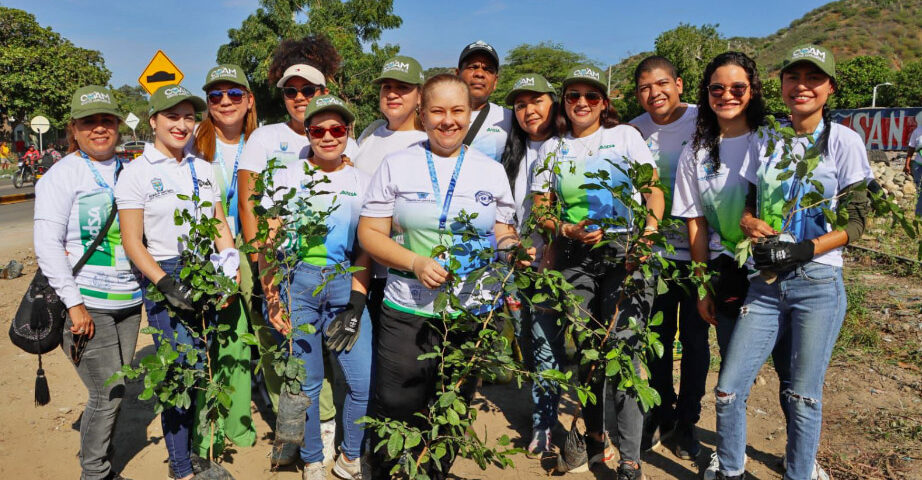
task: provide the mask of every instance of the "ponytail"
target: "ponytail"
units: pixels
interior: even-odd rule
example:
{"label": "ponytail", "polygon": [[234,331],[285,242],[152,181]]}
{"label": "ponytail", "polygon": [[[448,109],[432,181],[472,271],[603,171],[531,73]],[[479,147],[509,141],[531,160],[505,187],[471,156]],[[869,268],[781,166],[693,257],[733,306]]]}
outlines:
{"label": "ponytail", "polygon": [[828,142],[832,125],[832,121],[831,112],[827,104],[824,104],[822,111],[822,120],[824,125],[824,129],[820,134],[816,143],[816,146],[823,156],[828,155],[828,148],[829,150]]}

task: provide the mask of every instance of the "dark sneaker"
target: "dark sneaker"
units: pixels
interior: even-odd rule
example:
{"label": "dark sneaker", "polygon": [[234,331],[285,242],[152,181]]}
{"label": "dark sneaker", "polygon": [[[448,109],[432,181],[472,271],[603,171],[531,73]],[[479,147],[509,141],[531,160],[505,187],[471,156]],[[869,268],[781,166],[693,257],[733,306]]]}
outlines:
{"label": "dark sneaker", "polygon": [[130,478],[124,477],[119,473],[110,472],[109,476],[106,477],[106,480],[131,480]]}
{"label": "dark sneaker", "polygon": [[697,430],[694,424],[681,424],[676,425],[675,431],[671,439],[675,442],[675,447],[674,454],[680,458],[687,460],[692,460],[698,457],[701,450],[701,446],[697,434]]}
{"label": "dark sneaker", "polygon": [[621,462],[617,470],[617,480],[645,480],[646,477],[643,474],[640,466],[632,462]]}
{"label": "dark sneaker", "polygon": [[615,458],[616,452],[610,440],[607,431],[603,435],[604,440],[602,441],[595,440],[591,435],[585,435],[584,439],[585,441],[589,467],[595,464],[609,462]]}

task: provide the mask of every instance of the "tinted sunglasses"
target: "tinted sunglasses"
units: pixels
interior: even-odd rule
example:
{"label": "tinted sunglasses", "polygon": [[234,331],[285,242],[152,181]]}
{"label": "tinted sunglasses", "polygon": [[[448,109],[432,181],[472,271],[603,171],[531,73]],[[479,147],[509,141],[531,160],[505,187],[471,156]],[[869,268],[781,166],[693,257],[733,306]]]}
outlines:
{"label": "tinted sunglasses", "polygon": [[738,98],[744,96],[749,87],[749,85],[745,83],[734,83],[728,87],[722,84],[716,83],[708,85],[707,88],[711,96],[717,98],[722,97],[726,91],[729,91],[732,96]]}
{"label": "tinted sunglasses", "polygon": [[594,107],[598,105],[602,101],[603,97],[600,93],[591,91],[589,92],[583,93],[576,91],[570,91],[565,93],[564,98],[568,104],[575,104],[579,101],[580,97],[584,97],[589,106]]}
{"label": "tinted sunglasses", "polygon": [[225,94],[234,104],[239,104],[243,99],[246,93],[245,91],[239,88],[229,88],[231,89],[220,90],[216,89],[208,92],[207,97],[211,104],[216,105],[220,103]]}
{"label": "tinted sunglasses", "polygon": [[78,334],[73,336],[73,343],[70,347],[70,355],[75,366],[79,366],[85,349],[88,343],[89,336],[84,334]]}
{"label": "tinted sunglasses", "polygon": [[336,138],[346,136],[348,131],[347,127],[343,125],[337,125],[327,128],[316,126],[311,126],[307,127],[307,131],[312,138],[318,139],[322,139],[326,134],[329,131],[332,136]]}
{"label": "tinted sunglasses", "polygon": [[285,97],[289,99],[295,99],[299,92],[306,98],[312,98],[318,90],[318,87],[310,85],[303,85],[300,89],[293,87],[283,87],[282,91]]}

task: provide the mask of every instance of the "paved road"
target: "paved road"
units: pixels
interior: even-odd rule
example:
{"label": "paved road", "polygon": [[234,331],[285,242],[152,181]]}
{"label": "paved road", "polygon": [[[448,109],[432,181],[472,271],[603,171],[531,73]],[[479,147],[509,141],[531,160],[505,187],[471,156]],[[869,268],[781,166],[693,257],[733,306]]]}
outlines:
{"label": "paved road", "polygon": [[24,193],[34,193],[34,186],[31,184],[27,184],[18,189],[13,186],[11,178],[5,177],[0,179],[0,196]]}
{"label": "paved road", "polygon": [[0,263],[5,263],[11,255],[27,250],[31,253],[33,238],[33,225],[34,201],[28,201],[6,205],[0,205]]}

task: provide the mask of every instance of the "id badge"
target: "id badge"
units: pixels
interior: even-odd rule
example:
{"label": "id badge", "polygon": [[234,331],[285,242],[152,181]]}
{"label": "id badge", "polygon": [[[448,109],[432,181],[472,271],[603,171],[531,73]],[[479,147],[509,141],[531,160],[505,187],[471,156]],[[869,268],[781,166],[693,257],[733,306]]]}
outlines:
{"label": "id badge", "polygon": [[234,216],[227,216],[226,219],[230,230],[233,237],[237,237],[237,224],[236,217]]}
{"label": "id badge", "polygon": [[115,257],[115,266],[117,271],[130,271],[131,269],[130,261],[129,260],[122,245],[115,245],[114,248],[113,253]]}

